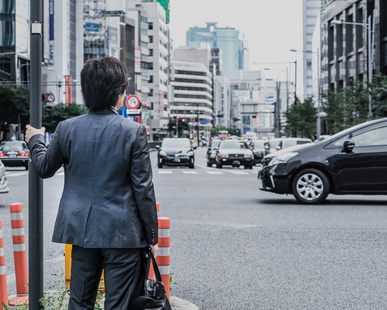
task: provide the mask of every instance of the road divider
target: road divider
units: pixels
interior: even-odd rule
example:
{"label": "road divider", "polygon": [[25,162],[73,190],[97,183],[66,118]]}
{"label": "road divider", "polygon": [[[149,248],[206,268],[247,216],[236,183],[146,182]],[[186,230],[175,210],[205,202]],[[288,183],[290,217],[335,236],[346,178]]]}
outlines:
{"label": "road divider", "polygon": [[0,219],[0,310],[3,310],[3,304],[8,307],[8,296],[7,287],[6,274],[5,263],[4,248],[3,241],[2,226],[2,222]]}

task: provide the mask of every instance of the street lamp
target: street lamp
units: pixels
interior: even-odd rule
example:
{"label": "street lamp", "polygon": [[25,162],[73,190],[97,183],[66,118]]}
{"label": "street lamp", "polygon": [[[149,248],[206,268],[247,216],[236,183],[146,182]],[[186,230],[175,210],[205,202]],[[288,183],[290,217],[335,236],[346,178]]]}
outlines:
{"label": "street lamp", "polygon": [[[368,18],[367,23],[351,22],[346,22],[342,20],[333,20],[332,19],[331,24],[336,25],[346,25],[344,24],[350,25],[361,26],[368,30],[367,56],[368,60],[368,82],[371,83],[372,81],[372,63],[371,54],[372,50],[371,43],[371,37],[372,33],[371,26],[371,14]],[[369,94],[368,120],[369,119],[371,119],[372,115],[371,99],[371,95]]]}
{"label": "street lamp", "polygon": [[320,56],[319,49],[315,52],[309,50],[303,51],[299,51],[294,49],[290,49],[291,52],[301,52],[306,53],[317,54],[317,107],[318,105],[317,112],[317,118],[316,129],[317,139],[320,137],[321,133],[321,101],[320,82]]}

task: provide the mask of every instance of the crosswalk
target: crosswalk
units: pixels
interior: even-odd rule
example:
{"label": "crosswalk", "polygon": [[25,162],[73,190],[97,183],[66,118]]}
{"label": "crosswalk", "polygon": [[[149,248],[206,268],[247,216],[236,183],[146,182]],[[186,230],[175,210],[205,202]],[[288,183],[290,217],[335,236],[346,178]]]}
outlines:
{"label": "crosswalk", "polygon": [[[247,175],[252,174],[256,175],[257,173],[258,172],[252,170],[250,171],[227,170],[221,170],[223,171],[215,170],[207,170],[203,169],[197,170],[185,170],[175,169],[177,170],[157,169],[159,170],[154,170],[154,174],[165,175],[177,174],[182,173],[186,175],[196,175],[204,173],[206,174],[213,175],[233,174],[236,175]],[[21,171],[19,172],[6,172],[6,177],[17,177],[25,175],[28,175],[28,171]],[[63,176],[65,172],[61,171],[60,171],[55,174],[57,176]]]}
{"label": "crosswalk", "polygon": [[213,175],[222,175],[226,174],[243,175],[249,175],[253,174],[255,175],[258,173],[255,171],[231,171],[223,170],[225,171],[211,170],[197,170],[199,171],[191,170],[180,170],[176,169],[178,170],[157,170],[153,172],[156,173],[160,175],[168,175],[177,174],[181,173],[187,175],[196,175],[204,173],[206,174]]}

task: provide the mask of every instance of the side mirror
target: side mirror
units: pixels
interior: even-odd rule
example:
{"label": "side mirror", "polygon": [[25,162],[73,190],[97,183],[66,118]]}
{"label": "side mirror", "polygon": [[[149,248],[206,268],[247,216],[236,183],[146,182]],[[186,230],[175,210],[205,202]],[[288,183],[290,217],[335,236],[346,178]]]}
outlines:
{"label": "side mirror", "polygon": [[193,146],[194,151],[196,148],[197,150],[197,146]]}
{"label": "side mirror", "polygon": [[160,145],[156,145],[155,147],[156,149],[160,149]]}
{"label": "side mirror", "polygon": [[355,142],[354,144],[353,140],[346,140],[343,145],[341,152],[342,150],[342,152],[351,153],[354,147],[355,147]]}

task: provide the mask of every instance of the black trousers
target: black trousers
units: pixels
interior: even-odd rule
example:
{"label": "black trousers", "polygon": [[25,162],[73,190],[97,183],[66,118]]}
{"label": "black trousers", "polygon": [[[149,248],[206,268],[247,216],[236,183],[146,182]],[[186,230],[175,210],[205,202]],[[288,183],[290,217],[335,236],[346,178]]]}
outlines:
{"label": "black trousers", "polygon": [[72,252],[72,260],[71,273],[69,310],[77,310],[94,309],[95,302],[102,270],[104,269],[105,299],[105,305],[104,309],[128,309],[132,301],[140,295],[145,274],[144,268],[143,249],[127,249],[123,248],[117,249],[100,249],[84,248],[73,245]]}

